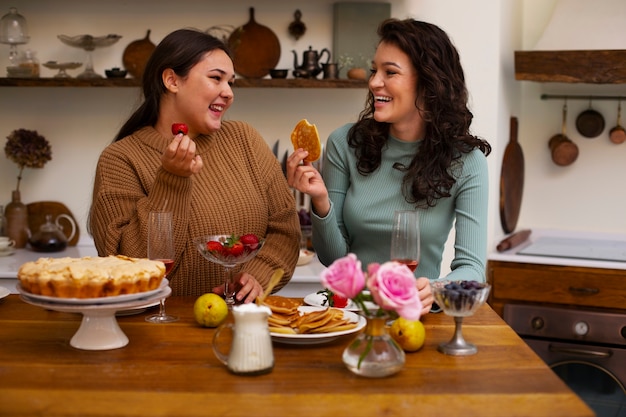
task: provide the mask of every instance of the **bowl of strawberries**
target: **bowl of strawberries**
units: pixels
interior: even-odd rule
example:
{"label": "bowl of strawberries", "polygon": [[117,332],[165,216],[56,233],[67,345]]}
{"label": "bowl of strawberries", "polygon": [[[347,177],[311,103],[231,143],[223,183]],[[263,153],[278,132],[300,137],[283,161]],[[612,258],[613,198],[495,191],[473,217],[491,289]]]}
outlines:
{"label": "bowl of strawberries", "polygon": [[196,238],[194,242],[198,250],[207,260],[229,267],[233,267],[238,264],[243,263],[253,258],[263,246],[266,241],[249,232],[248,234],[238,235],[233,234],[229,235],[224,234],[220,235],[207,235]]}
{"label": "bowl of strawberries", "polygon": [[255,257],[266,241],[253,234],[249,233],[241,235],[230,234],[214,235],[208,235],[197,237],[193,241],[197,249],[202,255],[208,261],[222,265],[226,271],[226,276],[224,286],[224,298],[230,309],[235,303],[235,296],[236,286],[233,281],[233,268],[237,265],[248,261]]}

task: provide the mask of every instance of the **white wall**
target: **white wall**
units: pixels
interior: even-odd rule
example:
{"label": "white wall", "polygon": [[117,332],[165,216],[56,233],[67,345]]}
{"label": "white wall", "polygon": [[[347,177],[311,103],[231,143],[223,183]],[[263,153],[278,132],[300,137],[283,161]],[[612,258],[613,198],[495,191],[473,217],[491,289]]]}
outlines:
{"label": "white wall", "polygon": [[[542,91],[571,93],[586,87],[595,93],[625,94],[622,87],[557,85],[514,81],[513,50],[533,48],[549,19],[557,0],[392,0],[392,15],[400,18],[410,16],[437,24],[449,33],[460,51],[471,96],[471,108],[474,114],[473,132],[492,142],[493,152],[489,159],[491,195],[489,232],[491,249],[502,236],[498,206],[500,165],[509,134],[509,116],[516,115],[520,121],[520,141],[526,156],[526,185],[519,227],[552,227],[577,230],[611,231],[618,227],[624,229],[624,216],[619,215],[625,199],[622,181],[626,178],[625,145],[612,145],[607,138],[583,139],[575,135],[574,116],[588,105],[583,102],[571,102],[568,130],[581,149],[579,160],[572,167],[558,168],[550,160],[547,145],[549,137],[560,130],[560,102],[539,100]],[[139,89],[127,88],[6,88],[0,88],[0,132],[3,138],[16,128],[36,129],[52,143],[53,160],[40,170],[26,170],[21,188],[24,201],[56,200],[66,203],[78,218],[84,236],[86,215],[90,204],[93,171],[99,153],[109,142],[136,102]],[[98,36],[114,32],[123,36],[117,44],[94,52],[96,71],[120,65],[124,48],[132,41],[143,38],[148,28],[152,30],[151,39],[155,44],[166,34],[179,27],[191,26],[203,29],[220,24],[242,25],[247,22],[250,2],[235,0],[229,2],[182,0],[171,2],[144,0],[115,1],[45,0],[0,0],[0,14],[12,4],[28,19],[32,38],[28,47],[36,51],[40,61],[84,61],[84,52],[62,44],[55,36],[87,33]],[[296,121],[303,117],[316,122],[323,139],[338,125],[355,119],[364,102],[365,91],[357,89],[236,89],[236,103],[229,112],[228,118],[247,120],[259,129],[269,144],[281,138],[281,152],[289,148],[288,135]],[[316,49],[332,48],[332,0],[294,1],[254,1],[257,22],[271,27],[281,39],[282,55],[278,66],[293,68],[293,48],[300,54],[311,45]],[[0,156],[0,204],[9,202],[18,167]],[[288,37],[285,31],[298,7],[303,13],[302,19],[309,29],[298,42]],[[608,126],[614,124],[616,102],[598,103],[593,106],[605,114]],[[0,45],[0,69],[7,65],[8,46]],[[42,67],[42,76],[51,76],[53,72]]]}
{"label": "white wall", "polygon": [[[626,217],[623,212],[626,201],[626,188],[623,183],[626,176],[626,144],[616,145],[609,141],[608,132],[617,122],[617,101],[594,101],[591,105],[605,116],[606,130],[597,138],[589,139],[582,136],[576,130],[575,121],[578,114],[589,107],[588,100],[567,100],[568,109],[566,133],[579,147],[579,157],[571,166],[558,167],[551,160],[547,141],[554,135],[561,132],[562,100],[541,100],[541,94],[598,95],[626,96],[626,85],[610,85],[539,83],[524,81],[518,83],[522,85],[520,127],[520,142],[525,154],[526,166],[525,188],[519,227],[551,228],[569,230],[624,233],[626,229]],[[624,36],[623,16],[625,3],[621,0],[604,0],[600,3],[577,0],[561,0],[561,4],[556,0],[524,0],[523,25],[524,29],[523,50],[534,50],[542,37],[544,30],[551,20],[553,11],[560,7],[590,7],[587,12],[578,11],[577,17],[585,16],[584,25],[579,21],[567,20],[570,29],[558,31],[563,37],[562,42],[549,41],[550,46],[561,45],[560,49],[576,49],[577,45],[592,49],[588,42],[593,37],[596,49],[615,49],[615,28],[620,28],[622,45],[626,43]],[[603,33],[603,41],[598,41],[598,33]],[[549,44],[544,40],[540,46]],[[546,30],[554,36],[554,31]]]}

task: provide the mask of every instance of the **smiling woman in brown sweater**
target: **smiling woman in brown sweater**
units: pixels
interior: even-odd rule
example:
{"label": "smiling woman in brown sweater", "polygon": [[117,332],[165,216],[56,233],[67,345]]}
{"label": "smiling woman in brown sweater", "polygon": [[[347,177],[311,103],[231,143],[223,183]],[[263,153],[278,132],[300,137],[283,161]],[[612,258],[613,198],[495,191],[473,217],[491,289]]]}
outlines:
{"label": "smiling woman in brown sweater", "polygon": [[[264,290],[274,269],[281,268],[286,272],[276,291],[286,284],[292,276],[298,256],[300,232],[294,199],[276,159],[259,133],[245,122],[222,121],[222,117],[233,101],[234,70],[231,58],[221,41],[203,32],[185,29],[172,32],[158,45],[147,64],[143,79],[144,102],[120,130],[114,143],[108,146],[101,155],[97,166],[89,224],[99,255],[120,254],[136,257],[146,257],[147,217],[151,210],[167,210],[173,213],[176,257],[174,267],[168,276],[175,295],[198,295],[213,291],[219,293],[223,292],[224,268],[203,258],[194,246],[193,238],[209,234],[236,234],[253,233],[266,239],[265,245],[256,257],[242,266],[239,273],[237,300],[251,302]],[[188,124],[189,133],[173,136],[170,131],[172,123]]]}

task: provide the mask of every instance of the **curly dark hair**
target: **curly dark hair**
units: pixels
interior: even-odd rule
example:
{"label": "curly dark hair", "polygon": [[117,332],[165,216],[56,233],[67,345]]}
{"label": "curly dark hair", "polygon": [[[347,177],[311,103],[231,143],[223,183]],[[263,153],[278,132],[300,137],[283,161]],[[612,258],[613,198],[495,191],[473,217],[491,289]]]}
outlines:
{"label": "curly dark hair", "polygon": [[[414,103],[420,111],[426,124],[425,136],[416,155],[407,167],[397,162],[393,167],[404,172],[402,191],[407,202],[423,207],[433,207],[438,199],[450,196],[450,190],[456,181],[453,175],[453,165],[463,154],[478,148],[487,156],[492,150],[488,142],[468,133],[473,116],[467,106],[468,94],[458,52],[445,32],[435,25],[411,19],[401,20],[391,18],[382,22],[378,28],[379,42],[394,45],[407,54],[417,72],[418,81],[416,87],[418,102]],[[380,166],[382,151],[386,144],[390,128],[389,123],[375,121],[374,116],[374,96],[369,92],[365,108],[348,133],[348,144],[356,150],[358,172],[363,176],[372,173]]]}

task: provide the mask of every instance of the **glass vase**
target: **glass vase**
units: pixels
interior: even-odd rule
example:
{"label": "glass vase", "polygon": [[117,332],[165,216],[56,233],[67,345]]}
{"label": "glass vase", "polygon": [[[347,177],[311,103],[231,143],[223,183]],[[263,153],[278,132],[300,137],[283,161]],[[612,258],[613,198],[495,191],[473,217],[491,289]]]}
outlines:
{"label": "glass vase", "polygon": [[398,372],[403,368],[405,361],[405,354],[402,348],[391,337],[386,323],[389,318],[388,315],[377,316],[370,314],[365,316],[367,321],[364,331],[356,337],[343,352],[342,360],[349,370],[360,376],[375,378],[379,378],[389,376]]}

